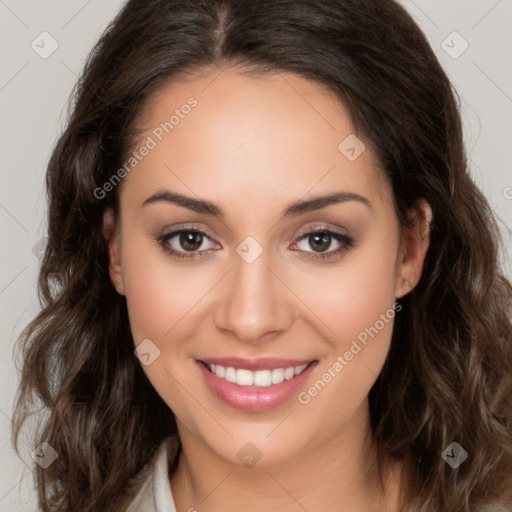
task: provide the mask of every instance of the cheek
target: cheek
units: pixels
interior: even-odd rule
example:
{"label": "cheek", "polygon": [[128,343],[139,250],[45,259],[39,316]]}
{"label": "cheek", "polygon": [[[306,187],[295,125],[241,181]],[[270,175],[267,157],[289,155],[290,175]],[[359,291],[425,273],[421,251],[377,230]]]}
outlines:
{"label": "cheek", "polygon": [[347,256],[341,264],[330,272],[317,276],[316,287],[310,278],[301,280],[309,285],[300,292],[308,291],[308,305],[322,321],[325,344],[321,352],[322,358],[317,375],[320,379],[309,389],[305,389],[304,403],[311,399],[315,404],[311,410],[318,406],[320,417],[332,404],[343,402],[344,407],[334,415],[337,419],[357,407],[369,392],[385,361],[390,345],[393,329],[394,319],[400,308],[395,303],[395,273],[398,239],[395,232],[385,231],[383,235],[365,243],[365,247]]}
{"label": "cheek", "polygon": [[320,296],[316,300],[316,308],[322,312],[322,318],[333,332],[326,332],[323,354],[316,375],[299,394],[297,398],[303,412],[309,419],[311,433],[320,428],[326,436],[334,434],[362,406],[378,376],[386,359],[390,346],[395,315],[399,314],[400,306],[395,304],[394,293],[393,262],[390,258],[385,264],[382,258],[371,269],[363,267],[331,281],[337,292],[333,294],[332,301],[321,303]]}
{"label": "cheek", "polygon": [[211,286],[206,278],[208,273],[193,272],[192,265],[189,269],[185,264],[178,264],[158,248],[156,250],[154,241],[127,240],[124,243],[123,271],[126,297],[132,333],[136,343],[146,338],[163,341],[166,335],[180,321],[185,318]]}
{"label": "cheek", "polygon": [[123,272],[128,312],[131,332],[136,346],[148,338],[156,347],[150,345],[151,360],[149,365],[142,365],[143,370],[154,388],[175,414],[187,417],[187,398],[180,383],[183,379],[176,370],[175,365],[179,362],[184,375],[196,371],[186,366],[192,363],[184,356],[189,344],[178,341],[188,339],[195,326],[190,320],[196,311],[195,307],[202,296],[211,286],[205,279],[205,273],[200,274],[177,264],[159,249],[155,250],[154,241],[128,236],[123,239]]}
{"label": "cheek", "polygon": [[381,339],[390,338],[392,325],[388,318],[384,326],[380,320],[381,316],[390,310],[388,316],[393,315],[393,305],[395,301],[395,272],[398,240],[395,232],[391,230],[384,230],[381,236],[366,240],[361,248],[350,253],[337,265],[328,270],[323,270],[312,273],[306,270],[295,278],[300,296],[307,297],[307,305],[323,323],[325,336],[337,351],[344,351],[357,336],[378,322],[377,326],[382,333]]}

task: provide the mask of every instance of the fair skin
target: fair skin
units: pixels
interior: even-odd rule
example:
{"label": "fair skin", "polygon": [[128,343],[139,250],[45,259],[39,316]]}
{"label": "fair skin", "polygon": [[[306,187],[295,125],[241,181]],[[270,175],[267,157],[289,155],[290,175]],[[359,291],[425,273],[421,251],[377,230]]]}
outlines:
{"label": "fair skin", "polygon": [[[393,322],[388,320],[359,352],[306,404],[299,401],[297,392],[277,406],[261,411],[241,409],[220,399],[206,383],[198,362],[211,357],[238,357],[251,360],[268,357],[314,361],[299,391],[307,391],[350,347],[359,334],[373,325],[419,282],[428,244],[428,225],[433,213],[424,201],[410,213],[414,228],[401,228],[394,210],[392,189],[368,148],[352,162],[337,147],[353,130],[346,110],[327,91],[299,76],[279,74],[256,78],[228,69],[219,74],[218,70],[169,85],[152,99],[140,121],[143,140],[193,95],[199,104],[143,158],[121,184],[119,217],[105,215],[105,232],[109,242],[111,279],[118,292],[126,297],[135,346],[149,338],[161,353],[144,371],[156,390],[175,415],[183,448],[176,471],[169,478],[177,510],[224,511],[304,510],[397,511],[402,500],[397,468],[392,469],[383,489],[371,467],[376,455],[367,432],[369,417],[368,394],[381,369],[389,351]],[[191,210],[165,200],[145,201],[160,191],[170,191],[213,203],[225,213],[222,218]],[[347,200],[284,218],[281,213],[291,204],[336,192],[354,193],[366,200]],[[206,233],[193,251],[181,244],[179,235],[166,239],[165,246],[194,257],[184,261],[173,258],[155,239],[186,227]],[[334,251],[344,245],[332,236],[323,246],[331,256],[322,261],[314,237],[303,234],[326,229],[349,237],[355,242],[336,255]],[[257,241],[263,252],[249,264],[235,249],[248,235]],[[246,467],[237,454],[251,442],[262,456],[253,467]]]}

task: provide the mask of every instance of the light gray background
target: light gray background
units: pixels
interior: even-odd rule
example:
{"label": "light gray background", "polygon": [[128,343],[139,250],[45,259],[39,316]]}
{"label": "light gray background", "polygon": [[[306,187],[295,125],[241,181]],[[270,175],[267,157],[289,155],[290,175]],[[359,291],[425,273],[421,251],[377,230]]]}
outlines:
{"label": "light gray background", "polygon": [[[0,159],[0,262],[0,333],[0,512],[35,511],[35,501],[29,469],[34,462],[29,456],[33,448],[28,427],[22,437],[26,446],[23,461],[19,460],[10,446],[9,433],[13,400],[18,378],[13,358],[13,346],[17,335],[38,310],[36,287],[38,263],[34,247],[44,234],[45,211],[44,174],[49,155],[64,122],[68,98],[88,51],[122,4],[122,0],[45,0],[0,0],[0,42],[1,46],[0,83],[1,146]],[[511,37],[512,0],[401,0],[422,28],[460,95],[467,148],[475,180],[483,190],[499,218],[507,249],[502,258],[508,274],[512,279],[512,150],[512,41]],[[35,39],[42,46],[39,35],[46,30],[58,43],[58,49],[45,60],[30,47]],[[465,44],[453,31],[457,31],[470,46],[457,58],[452,58],[443,48],[456,56]]]}

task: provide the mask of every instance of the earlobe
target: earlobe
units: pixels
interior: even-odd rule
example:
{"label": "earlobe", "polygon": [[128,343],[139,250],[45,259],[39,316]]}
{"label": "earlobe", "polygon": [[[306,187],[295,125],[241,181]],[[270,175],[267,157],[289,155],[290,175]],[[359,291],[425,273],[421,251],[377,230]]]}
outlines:
{"label": "earlobe", "polygon": [[399,298],[410,292],[417,284],[421,277],[424,263],[428,248],[430,244],[430,235],[433,216],[431,206],[424,200],[420,200],[409,212],[409,216],[410,226],[403,226],[402,228],[400,248],[397,263],[395,297]]}
{"label": "earlobe", "polygon": [[103,234],[107,242],[109,255],[109,273],[112,283],[119,294],[125,295],[121,261],[120,256],[120,242],[119,235],[116,228],[116,221],[113,209],[111,208],[107,208],[104,213],[103,220]]}

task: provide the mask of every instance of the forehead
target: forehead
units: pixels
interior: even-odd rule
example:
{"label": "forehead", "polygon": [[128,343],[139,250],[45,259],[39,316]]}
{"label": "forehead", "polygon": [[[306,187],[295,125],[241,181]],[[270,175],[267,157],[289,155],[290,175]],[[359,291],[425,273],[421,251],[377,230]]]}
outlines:
{"label": "forehead", "polygon": [[228,201],[253,196],[260,197],[260,207],[268,201],[275,202],[281,198],[298,199],[310,193],[315,195],[335,190],[371,195],[389,204],[390,189],[366,139],[355,134],[347,111],[334,94],[317,84],[295,74],[283,73],[248,75],[232,69],[223,69],[192,76],[164,87],[148,102],[138,120],[141,135],[134,149],[147,145],[152,147],[125,180],[126,194],[140,198],[161,189],[174,187],[207,198],[217,199],[220,193]]}

